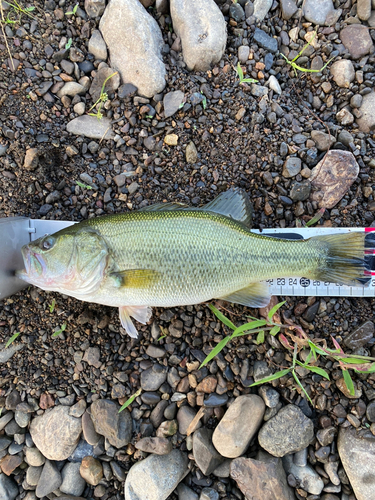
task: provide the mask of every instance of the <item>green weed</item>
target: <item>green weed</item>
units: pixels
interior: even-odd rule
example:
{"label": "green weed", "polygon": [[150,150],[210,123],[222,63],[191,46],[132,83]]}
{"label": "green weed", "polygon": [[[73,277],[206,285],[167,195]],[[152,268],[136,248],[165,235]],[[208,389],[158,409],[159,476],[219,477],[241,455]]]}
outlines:
{"label": "green weed", "polygon": [[[98,99],[89,110],[88,114],[92,116],[96,116],[98,119],[102,119],[103,115],[101,112],[101,109],[104,103],[108,100],[108,96],[107,92],[104,91],[107,81],[118,73],[119,72],[114,72],[114,73],[110,75],[105,79],[101,89],[100,95]],[[99,103],[98,109],[96,113],[90,113],[90,111],[94,109]]]}
{"label": "green weed", "polygon": [[72,38],[69,38],[67,43],[65,45],[65,50],[69,50],[72,44]]}
{"label": "green weed", "polygon": [[121,412],[125,409],[130,405],[131,405],[134,400],[141,394],[142,390],[141,387],[137,392],[130,397],[121,407],[119,410],[119,414]]}
{"label": "green weed", "polygon": [[16,332],[16,333],[12,335],[8,341],[6,342],[5,349],[7,348],[17,339],[21,332]]}
{"label": "green weed", "polygon": [[73,7],[72,11],[69,11],[64,14],[66,15],[75,15],[79,5],[78,3]]}
{"label": "green weed", "polygon": [[[278,339],[284,347],[293,353],[291,366],[281,370],[250,385],[252,387],[262,384],[271,382],[285,376],[290,373],[301,390],[311,404],[313,404],[311,399],[299,378],[295,368],[299,366],[319,375],[329,380],[329,375],[325,370],[310,363],[312,360],[317,361],[319,356],[331,359],[339,364],[347,389],[351,395],[355,395],[355,388],[349,370],[353,370],[358,373],[375,373],[375,358],[365,356],[345,354],[341,347],[335,338],[331,337],[335,350],[327,347],[325,339],[311,340],[301,328],[288,321],[288,325],[281,325],[274,322],[272,317],[285,302],[280,302],[269,312],[267,320],[261,320],[251,317],[253,321],[237,327],[225,316],[213,306],[209,306],[217,318],[228,327],[233,330],[233,334],[226,337],[214,348],[202,363],[201,368],[211,360],[234,338],[239,336],[257,333],[256,344],[264,342],[264,332],[268,331],[272,335],[279,333],[281,329],[285,329],[285,334],[293,340],[294,345],[290,344],[286,336],[281,332]],[[309,349],[305,362],[301,362],[296,358],[301,349]],[[289,330],[297,330],[298,336],[293,335]],[[322,346],[317,344],[322,342]]]}
{"label": "green weed", "polygon": [[61,329],[56,330],[52,335],[53,338],[56,338],[57,337],[66,330],[67,324],[65,323],[63,323],[60,328]]}
{"label": "green weed", "polygon": [[325,208],[321,208],[314,217],[312,217],[309,221],[305,223],[302,219],[302,222],[300,219],[296,219],[296,227],[300,227],[298,228],[305,227],[310,227],[317,223],[322,218],[324,214],[326,209]]}
{"label": "green weed", "polygon": [[238,63],[236,69],[237,74],[239,78],[239,84],[242,85],[245,83],[257,83],[258,81],[258,80],[251,78],[244,78],[244,76],[242,68],[239,62]]}
{"label": "green weed", "polygon": [[51,314],[54,312],[55,306],[56,304],[55,299],[53,299],[51,304],[49,304],[49,310]]}
{"label": "green weed", "polygon": [[80,188],[88,190],[94,189],[89,185],[85,184],[79,181],[76,181],[76,183]]}
{"label": "green weed", "polygon": [[13,0],[13,3],[7,0],[7,2],[12,9],[12,11],[8,13],[6,18],[2,20],[6,24],[21,24],[22,15],[24,14],[33,19],[37,19],[30,13],[36,10],[34,6],[24,8],[19,4],[17,0]]}
{"label": "green weed", "polygon": [[334,58],[329,59],[325,65],[320,69],[314,69],[304,68],[298,65],[297,65],[295,61],[299,58],[311,43],[312,43],[316,36],[317,32],[315,31],[313,36],[309,41],[301,50],[292,60],[289,60],[284,54],[280,52],[280,54],[293,69],[296,77],[297,77],[297,70],[306,73],[319,73],[323,71]]}

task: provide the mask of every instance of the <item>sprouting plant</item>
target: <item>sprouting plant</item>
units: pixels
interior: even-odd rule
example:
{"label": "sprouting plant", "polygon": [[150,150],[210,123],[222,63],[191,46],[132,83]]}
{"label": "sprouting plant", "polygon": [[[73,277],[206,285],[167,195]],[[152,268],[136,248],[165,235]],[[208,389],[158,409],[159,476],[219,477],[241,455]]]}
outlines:
{"label": "sprouting plant", "polygon": [[[104,116],[101,112],[102,105],[108,100],[108,96],[107,92],[104,91],[107,81],[118,73],[119,72],[114,72],[114,73],[110,75],[105,79],[101,89],[100,95],[96,102],[93,105],[89,110],[88,114],[92,116],[96,116],[99,120],[100,119]],[[90,113],[91,110],[95,108],[99,103],[98,109],[96,113]]]}
{"label": "sprouting plant", "polygon": [[23,8],[18,2],[17,0],[13,0],[13,3],[9,1],[7,1],[8,5],[14,10],[12,12],[18,16],[18,20],[11,17],[12,13],[8,13],[7,18],[3,20],[6,24],[14,24],[19,23],[21,22],[22,14],[24,14],[33,19],[35,19],[35,17],[31,14],[35,9],[35,7],[33,6]]}
{"label": "sprouting plant", "polygon": [[65,45],[65,50],[69,50],[72,44],[72,38],[69,38],[67,43]]}
{"label": "sprouting plant", "polygon": [[78,3],[73,7],[72,11],[65,12],[67,13],[64,15],[75,15],[79,5]]}
{"label": "sprouting plant", "polygon": [[49,309],[50,313],[53,313],[55,308],[56,303],[54,298],[51,303],[50,305],[49,303]]}
{"label": "sprouting plant", "polygon": [[8,348],[17,338],[20,334],[22,332],[16,332],[16,333],[12,335],[8,341],[6,343],[5,348]]}
{"label": "sprouting plant", "polygon": [[207,107],[207,99],[205,95],[204,95],[202,91],[201,92],[202,96],[203,96],[202,100],[202,104],[204,111]]}
{"label": "sprouting plant", "polygon": [[[285,328],[285,334],[280,333],[279,338],[280,343],[293,354],[292,359],[292,366],[281,370],[250,385],[251,387],[271,382],[287,375],[291,373],[295,381],[312,405],[311,399],[299,378],[296,369],[299,366],[319,375],[329,380],[329,375],[324,369],[309,363],[313,360],[314,362],[318,361],[318,356],[329,358],[338,363],[340,367],[346,387],[351,395],[355,394],[354,383],[348,370],[353,370],[359,373],[371,373],[375,372],[375,358],[365,356],[345,354],[337,340],[331,336],[335,349],[329,349],[325,339],[317,339],[311,340],[306,334],[301,327],[294,325],[290,320],[286,320],[288,325],[281,325],[274,322],[273,317],[276,312],[285,302],[276,305],[268,314],[268,321],[264,320],[259,320],[251,317],[254,321],[243,325],[237,328],[232,322],[214,307],[210,306],[217,318],[234,331],[233,334],[226,337],[214,348],[200,366],[203,366],[221,351],[229,341],[238,336],[254,333],[258,333],[257,343],[264,340],[264,334],[259,340],[259,334],[267,330],[273,335],[279,333],[281,328]],[[297,356],[302,349],[310,349],[304,362],[298,361]],[[285,335],[291,338],[294,343],[292,346]],[[297,330],[298,336],[291,333],[291,330]],[[263,328],[266,324],[267,328]],[[321,347],[318,343],[322,343]]]}
{"label": "sprouting plant", "polygon": [[79,181],[76,181],[76,183],[80,188],[88,190],[91,190],[92,188],[91,186],[86,184]]}
{"label": "sprouting plant", "polygon": [[305,73],[319,73],[323,71],[334,58],[335,57],[333,57],[327,61],[325,65],[320,69],[314,69],[304,68],[298,65],[297,65],[295,61],[300,57],[307,48],[313,41],[316,36],[317,32],[315,30],[314,34],[308,42],[295,57],[291,60],[289,60],[281,51],[280,54],[293,69],[296,77],[297,75],[297,70],[298,70]]}
{"label": "sprouting plant", "polygon": [[[285,301],[278,304],[271,309],[268,315],[268,321],[264,319],[260,320],[256,318],[250,317],[253,321],[237,327],[225,316],[212,305],[209,305],[209,307],[216,317],[228,327],[233,330],[232,334],[227,336],[218,343],[217,345],[209,354],[201,364],[200,368],[207,364],[210,361],[226,346],[226,344],[235,338],[241,336],[256,333],[261,336],[256,339],[259,344],[263,334],[264,337],[264,331],[269,331],[270,334],[274,336],[278,333],[283,326],[273,322],[273,317],[277,311],[285,302]],[[286,325],[284,328],[288,328]]]}
{"label": "sprouting plant", "polygon": [[61,329],[56,330],[52,335],[53,338],[56,338],[57,337],[66,330],[67,324],[65,323],[63,323],[60,328]]}
{"label": "sprouting plant", "polygon": [[301,221],[300,219],[296,219],[296,227],[300,227],[298,228],[305,227],[310,227],[317,223],[322,218],[324,214],[326,209],[325,208],[321,208],[316,214],[315,216],[311,218],[308,222]]}
{"label": "sprouting plant", "polygon": [[236,69],[237,74],[239,78],[239,82],[241,86],[242,85],[245,83],[257,83],[258,81],[258,80],[251,78],[244,78],[244,76],[242,68],[239,62],[238,63]]}
{"label": "sprouting plant", "polygon": [[141,387],[137,392],[130,397],[121,407],[119,410],[119,414],[121,412],[130,405],[131,405],[134,400],[141,394],[142,390]]}

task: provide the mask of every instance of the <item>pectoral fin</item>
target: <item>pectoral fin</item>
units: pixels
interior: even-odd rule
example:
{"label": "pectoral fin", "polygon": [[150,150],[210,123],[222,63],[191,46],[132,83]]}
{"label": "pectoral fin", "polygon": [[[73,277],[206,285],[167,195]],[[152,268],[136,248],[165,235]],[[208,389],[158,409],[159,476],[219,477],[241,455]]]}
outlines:
{"label": "pectoral fin", "polygon": [[139,322],[143,324],[147,323],[151,317],[152,313],[152,309],[147,306],[121,306],[119,309],[119,313],[121,324],[128,334],[133,338],[138,338],[138,332],[133,323],[130,317],[132,316],[134,318]]}
{"label": "pectoral fin", "polygon": [[266,306],[269,302],[271,297],[269,292],[269,288],[267,284],[263,283],[252,283],[247,287],[239,290],[229,295],[225,296],[219,298],[226,301],[240,304],[245,306],[258,308]]}
{"label": "pectoral fin", "polygon": [[159,278],[159,273],[151,269],[131,269],[115,272],[110,273],[110,275],[115,281],[117,287],[138,288],[145,288],[151,285],[156,283]]}

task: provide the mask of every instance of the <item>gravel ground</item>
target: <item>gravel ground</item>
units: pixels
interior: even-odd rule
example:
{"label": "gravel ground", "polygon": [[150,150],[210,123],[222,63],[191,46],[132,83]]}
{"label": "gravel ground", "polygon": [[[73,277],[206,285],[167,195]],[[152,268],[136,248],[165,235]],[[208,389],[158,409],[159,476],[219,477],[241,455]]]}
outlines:
{"label": "gravel ground", "polygon": [[[227,22],[228,38],[224,56],[209,72],[188,72],[169,16],[148,10],[159,21],[165,44],[163,55],[168,72],[165,91],[150,99],[127,93],[123,86],[111,92],[104,106],[105,115],[114,122],[115,139],[101,141],[68,133],[67,124],[94,103],[90,94],[56,97],[64,82],[86,78],[90,85],[101,63],[88,52],[87,41],[100,20],[87,17],[82,0],[75,15],[66,15],[74,6],[64,1],[34,2],[33,19],[23,14],[20,23],[3,25],[16,68],[12,71],[3,36],[0,41],[1,60],[0,73],[1,100],[0,117],[0,217],[21,216],[54,220],[74,220],[137,209],[161,201],[180,201],[198,207],[232,186],[244,188],[254,204],[253,228],[295,227],[297,218],[307,222],[321,207],[311,194],[310,174],[328,150],[314,131],[333,134],[331,149],[353,152],[360,174],[333,207],[326,210],[319,224],[328,227],[374,227],[374,166],[375,136],[357,126],[362,100],[374,88],[374,52],[354,59],[341,42],[340,32],[356,14],[356,2],[336,0],[335,7],[343,10],[340,18],[330,27],[318,26],[317,47],[309,46],[297,63],[306,67],[329,59],[351,61],[356,75],[347,87],[338,85],[328,67],[318,74],[295,72],[278,53],[255,41],[256,28],[271,36],[290,60],[306,45],[306,37],[315,27],[297,12],[289,20],[282,19],[280,3],[275,0],[264,20],[235,20],[231,2],[218,1]],[[126,447],[102,449],[100,464],[117,464],[96,485],[87,481],[82,498],[121,499],[125,474],[145,453],[134,446],[141,437],[154,436],[161,423],[190,418],[180,408],[191,408],[194,414],[202,406],[204,394],[226,395],[225,401],[206,410],[201,423],[213,430],[229,405],[240,395],[261,393],[248,387],[256,375],[256,361],[281,366],[290,358],[277,339],[269,336],[258,346],[250,336],[233,340],[207,368],[198,369],[199,363],[227,332],[206,305],[154,310],[151,324],[139,327],[140,339],[130,339],[121,327],[116,310],[29,287],[0,304],[0,342],[4,342],[16,332],[22,332],[14,343],[24,347],[0,365],[0,407],[7,413],[16,409],[6,398],[30,404],[34,418],[48,408],[84,401],[88,405],[105,398],[122,404],[141,387],[143,392],[130,407],[135,432]],[[330,428],[368,427],[375,436],[375,419],[369,418],[368,406],[375,400],[374,375],[353,376],[358,398],[350,398],[338,388],[341,372],[336,362],[324,361],[319,364],[330,373],[330,382],[312,373],[300,374],[316,407],[309,406],[291,379],[273,382],[283,406],[294,403],[314,422],[315,430]],[[330,334],[341,343],[353,332],[360,342],[345,342],[350,353],[375,356],[373,315],[375,299],[279,297],[286,302],[282,316],[301,326],[312,337],[329,339]],[[315,439],[309,447],[309,461],[326,484],[321,496],[308,493],[293,477],[287,477],[298,499],[354,500],[355,496],[338,457],[335,439],[328,446],[324,460],[319,459],[320,442]],[[191,441],[180,431],[165,431],[173,446],[189,453],[191,472],[184,482],[204,499],[202,488],[213,488],[223,499],[245,499],[233,479],[202,473],[194,462]],[[172,91],[184,92],[183,105],[169,118],[163,117],[163,96]],[[22,459],[10,476],[20,488],[17,498],[35,498],[25,485],[26,464]],[[142,380],[142,374],[156,363],[169,374],[155,390]],[[259,311],[222,303],[233,323],[245,323],[249,314],[259,316]],[[257,85],[240,85],[235,68],[240,54],[249,54],[243,64],[247,76],[260,80]],[[332,489],[332,480],[323,463],[339,462],[339,485]],[[35,148],[36,169],[27,168],[24,157],[29,148]],[[299,158],[299,172],[290,176],[288,158]],[[5,433],[1,426],[0,437],[22,435],[29,439],[28,429]],[[281,94],[266,85],[272,75],[277,78]],[[344,109],[354,120],[346,125],[337,114]],[[259,445],[254,441],[246,455],[255,458]],[[300,183],[307,196],[295,196],[295,183]],[[177,145],[167,145],[170,134],[178,136]],[[67,328],[57,338],[51,335],[65,323]],[[60,53],[71,38],[71,48],[64,57]],[[192,150],[193,161],[188,163],[186,148]],[[203,391],[196,388],[204,380],[207,386]],[[173,492],[171,499],[186,498]],[[293,27],[298,37],[291,41]],[[156,406],[162,418],[155,418]],[[168,417],[164,412],[169,402]]]}

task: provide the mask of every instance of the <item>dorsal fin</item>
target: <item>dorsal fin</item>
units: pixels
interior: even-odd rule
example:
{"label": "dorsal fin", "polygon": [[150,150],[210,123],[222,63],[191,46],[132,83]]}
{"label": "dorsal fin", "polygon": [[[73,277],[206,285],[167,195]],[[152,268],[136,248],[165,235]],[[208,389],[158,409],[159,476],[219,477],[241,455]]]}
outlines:
{"label": "dorsal fin", "polygon": [[249,228],[251,228],[253,211],[253,207],[247,194],[241,188],[232,188],[227,191],[222,193],[209,203],[199,208],[188,207],[186,204],[175,202],[159,203],[142,208],[140,211],[170,211],[177,210],[200,211],[208,211],[224,215],[241,222]]}
{"label": "dorsal fin", "polygon": [[212,201],[201,208],[199,210],[209,211],[230,217],[242,223],[250,228],[252,223],[253,207],[247,194],[241,188],[232,188],[227,191],[222,193]]}

